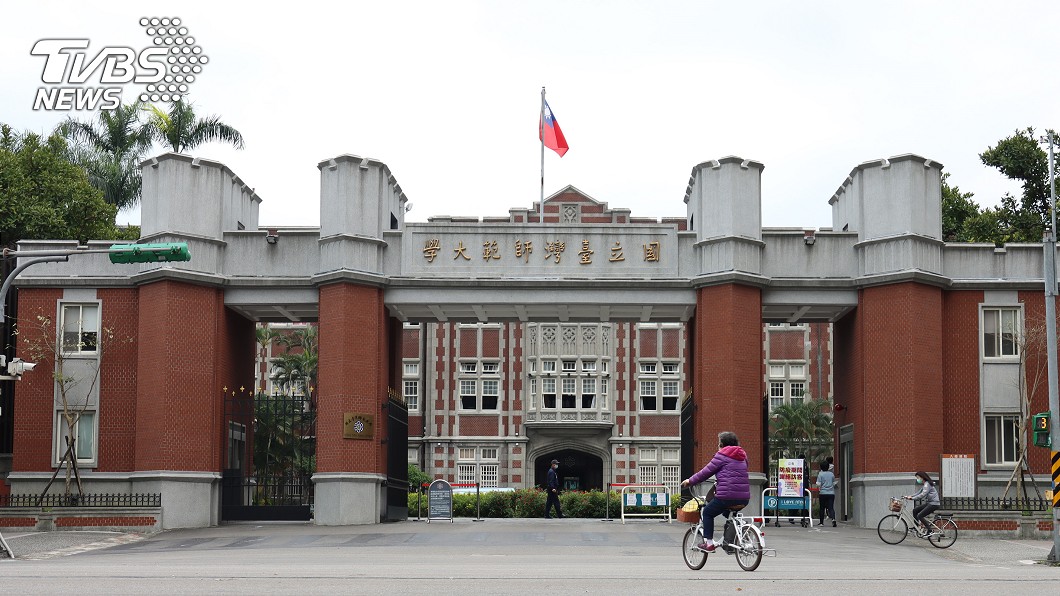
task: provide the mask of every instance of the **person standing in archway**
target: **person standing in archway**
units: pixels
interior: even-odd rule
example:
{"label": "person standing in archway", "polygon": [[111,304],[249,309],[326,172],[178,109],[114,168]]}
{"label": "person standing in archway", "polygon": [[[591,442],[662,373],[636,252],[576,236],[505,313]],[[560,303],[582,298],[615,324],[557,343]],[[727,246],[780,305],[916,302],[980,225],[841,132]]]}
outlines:
{"label": "person standing in archway", "polygon": [[559,460],[553,459],[547,475],[547,494],[545,516],[546,520],[553,517],[550,515],[553,505],[555,508],[557,518],[563,518],[558,494],[559,492],[559,479],[557,471],[559,466]]}

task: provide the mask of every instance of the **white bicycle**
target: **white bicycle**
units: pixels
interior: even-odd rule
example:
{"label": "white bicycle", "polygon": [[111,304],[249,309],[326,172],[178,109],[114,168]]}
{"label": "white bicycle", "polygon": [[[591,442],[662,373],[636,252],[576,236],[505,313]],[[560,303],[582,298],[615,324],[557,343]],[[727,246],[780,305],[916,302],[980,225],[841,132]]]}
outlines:
{"label": "white bicycle", "polygon": [[[760,565],[763,555],[776,556],[776,550],[765,548],[764,532],[754,523],[764,523],[763,518],[745,517],[739,511],[744,505],[731,507],[723,515],[727,517],[723,533],[723,540],[716,547],[722,551],[735,557],[739,566],[746,571],[754,571]],[[709,553],[698,546],[705,541],[702,515],[698,520],[687,519],[692,526],[685,533],[682,545],[682,552],[685,563],[690,569],[697,570],[704,568]],[[689,488],[692,497],[699,505],[700,512],[708,501],[699,492],[703,484]]]}

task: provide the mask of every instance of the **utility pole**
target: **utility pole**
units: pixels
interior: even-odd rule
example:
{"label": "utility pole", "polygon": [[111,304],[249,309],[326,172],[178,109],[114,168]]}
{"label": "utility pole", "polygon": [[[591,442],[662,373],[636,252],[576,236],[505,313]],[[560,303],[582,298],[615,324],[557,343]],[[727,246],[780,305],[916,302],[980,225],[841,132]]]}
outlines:
{"label": "utility pole", "polygon": [[[1055,263],[1056,249],[1056,220],[1055,207],[1056,201],[1054,171],[1053,131],[1046,131],[1049,142],[1049,160],[1050,208],[1051,222],[1043,240],[1045,289],[1045,309],[1047,329],[1047,344],[1050,421],[1051,448],[1050,471],[1057,465],[1060,446],[1060,429],[1057,422],[1060,417],[1060,387],[1058,387],[1056,322],[1056,267]],[[1060,507],[1053,506],[1052,511],[1052,528],[1053,546],[1048,557],[1050,563],[1060,563]],[[1060,485],[1056,482],[1052,482],[1053,502],[1056,505]]]}

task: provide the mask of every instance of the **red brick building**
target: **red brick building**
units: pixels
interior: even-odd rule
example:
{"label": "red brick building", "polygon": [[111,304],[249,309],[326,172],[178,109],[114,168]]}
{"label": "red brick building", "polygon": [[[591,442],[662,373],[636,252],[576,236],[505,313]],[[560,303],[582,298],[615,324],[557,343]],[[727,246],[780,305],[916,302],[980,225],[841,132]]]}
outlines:
{"label": "red brick building", "polygon": [[[538,485],[542,462],[560,455],[572,483],[589,488],[612,482],[673,481],[712,456],[718,431],[734,430],[750,455],[752,481],[759,490],[767,484],[765,415],[771,403],[804,395],[831,397],[836,405],[837,461],[845,492],[842,508],[856,523],[874,522],[889,496],[907,492],[914,470],[939,474],[941,453],[975,454],[975,485],[980,495],[998,494],[1011,474],[1020,419],[1047,406],[1041,383],[1027,405],[1020,403],[1020,379],[1032,387],[1042,351],[1021,342],[1043,315],[1041,245],[952,245],[941,242],[940,164],[911,154],[856,166],[832,198],[833,226],[819,230],[761,228],[760,163],[729,156],[693,167],[682,219],[640,220],[569,187],[530,209],[512,209],[506,218],[435,217],[424,223],[404,222],[406,198],[386,164],[349,155],[321,162],[321,228],[260,228],[257,218],[258,195],[223,164],[168,153],[144,163],[143,241],[189,243],[193,261],[118,267],[94,253],[32,267],[18,278],[20,327],[28,334],[38,313],[54,318],[60,330],[82,339],[109,330],[134,340],[105,351],[72,349],[84,372],[100,366],[100,382],[84,395],[79,459],[91,491],[161,492],[167,527],[200,526],[221,522],[221,478],[229,463],[233,428],[223,405],[225,393],[255,385],[256,323],[315,322],[319,327],[314,519],[320,524],[373,523],[387,517],[388,473],[398,465],[388,448],[405,443],[384,424],[389,389],[419,401],[410,411],[407,457],[457,480],[468,476],[520,486]],[[13,493],[38,491],[56,467],[63,434],[54,384],[44,363],[17,385],[8,485]],[[695,403],[683,446],[679,406],[687,394]],[[1032,449],[1029,469],[1043,476],[1047,452]],[[22,242],[21,250],[55,249],[69,242]]]}

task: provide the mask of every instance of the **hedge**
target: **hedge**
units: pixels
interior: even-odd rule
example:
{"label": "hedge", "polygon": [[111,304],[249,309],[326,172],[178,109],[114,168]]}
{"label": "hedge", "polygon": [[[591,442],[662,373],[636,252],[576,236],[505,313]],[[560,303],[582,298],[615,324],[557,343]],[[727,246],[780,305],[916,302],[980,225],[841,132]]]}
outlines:
{"label": "hedge", "polygon": [[[479,511],[482,518],[536,518],[544,516],[546,494],[544,490],[535,488],[501,492],[486,492],[480,494]],[[612,491],[609,496],[610,506],[607,502],[608,498],[605,492],[597,490],[585,491],[572,490],[560,492],[560,502],[564,517],[579,518],[604,518],[608,511],[612,517],[618,517],[620,513],[619,493]],[[476,517],[476,493],[453,493],[453,517]],[[409,517],[416,516],[418,502],[420,517],[427,517],[427,494],[425,489],[422,495],[411,491],[408,496]],[[659,512],[659,507],[629,507],[626,513]],[[675,498],[670,507],[672,515],[679,504]]]}

